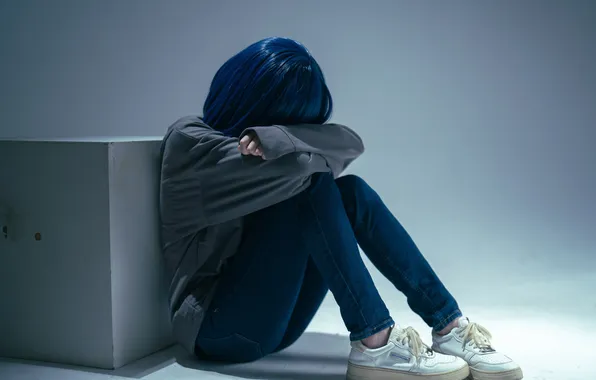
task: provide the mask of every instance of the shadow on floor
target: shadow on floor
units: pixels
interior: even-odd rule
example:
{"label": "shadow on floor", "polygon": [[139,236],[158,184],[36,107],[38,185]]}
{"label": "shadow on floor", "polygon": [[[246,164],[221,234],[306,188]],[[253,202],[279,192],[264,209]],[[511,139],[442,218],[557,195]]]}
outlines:
{"label": "shadow on floor", "polygon": [[[223,364],[199,361],[177,345],[161,351],[113,371],[49,363],[33,362],[26,363],[33,365],[107,375],[123,378],[141,379],[146,377],[153,379],[152,374],[172,365],[177,364],[188,369],[208,372],[248,379],[287,380],[344,380],[347,366],[347,359],[350,351],[349,340],[347,336],[318,333],[305,333],[293,346],[279,353],[267,357],[256,362],[243,364]],[[23,362],[9,359],[10,362]]]}
{"label": "shadow on floor", "polygon": [[316,333],[307,333],[291,347],[279,353],[267,357],[254,363],[240,364],[220,364],[199,362],[186,356],[186,358],[177,358],[178,363],[183,366],[211,372],[215,372],[226,375],[252,379],[289,380],[300,380],[304,379],[315,380],[345,380],[345,376],[349,351],[349,339],[345,336]]}

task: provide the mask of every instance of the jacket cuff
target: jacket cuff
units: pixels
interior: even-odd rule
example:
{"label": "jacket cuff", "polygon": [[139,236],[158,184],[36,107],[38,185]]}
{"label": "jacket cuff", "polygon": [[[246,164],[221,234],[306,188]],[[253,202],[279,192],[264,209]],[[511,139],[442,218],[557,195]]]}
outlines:
{"label": "jacket cuff", "polygon": [[266,127],[254,127],[248,128],[240,135],[240,139],[250,132],[254,132],[259,139],[265,160],[273,160],[290,153],[296,152],[296,148],[289,135],[283,130],[277,126],[270,126]]}

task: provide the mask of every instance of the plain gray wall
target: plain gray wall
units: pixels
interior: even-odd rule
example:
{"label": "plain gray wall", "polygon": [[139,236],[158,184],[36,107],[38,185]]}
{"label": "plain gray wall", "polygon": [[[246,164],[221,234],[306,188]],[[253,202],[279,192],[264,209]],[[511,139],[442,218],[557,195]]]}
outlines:
{"label": "plain gray wall", "polygon": [[199,113],[214,72],[229,56],[258,39],[274,35],[289,36],[304,42],[322,66],[335,100],[334,121],[347,124],[361,133],[368,151],[350,170],[365,177],[381,194],[438,270],[453,287],[463,288],[472,280],[499,282],[567,276],[595,270],[596,258],[596,1],[448,1],[220,0],[203,1],[75,0],[1,0],[0,5],[0,137],[86,136],[93,135],[161,135],[178,116]]}

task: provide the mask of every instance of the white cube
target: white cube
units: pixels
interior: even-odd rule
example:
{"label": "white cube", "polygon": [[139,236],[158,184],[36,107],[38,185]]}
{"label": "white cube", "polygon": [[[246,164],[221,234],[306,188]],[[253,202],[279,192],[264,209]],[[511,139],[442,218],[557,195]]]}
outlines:
{"label": "white cube", "polygon": [[159,138],[97,138],[47,141],[0,141],[0,356],[63,363],[109,369],[117,368],[170,345],[172,340],[167,304],[167,287],[159,245],[158,228]]}

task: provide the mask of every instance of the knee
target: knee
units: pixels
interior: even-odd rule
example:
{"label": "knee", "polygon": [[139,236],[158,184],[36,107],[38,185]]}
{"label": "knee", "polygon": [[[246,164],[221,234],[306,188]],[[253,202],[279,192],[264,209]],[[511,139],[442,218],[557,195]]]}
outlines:
{"label": "knee", "polygon": [[380,199],[378,195],[368,184],[365,180],[358,176],[354,175],[346,175],[335,180],[344,201],[345,202],[364,202],[366,203],[379,201]]}
{"label": "knee", "polygon": [[360,177],[356,175],[351,174],[340,177],[335,180],[337,185],[341,188],[345,188],[360,189],[368,187],[368,185],[365,180]]}

